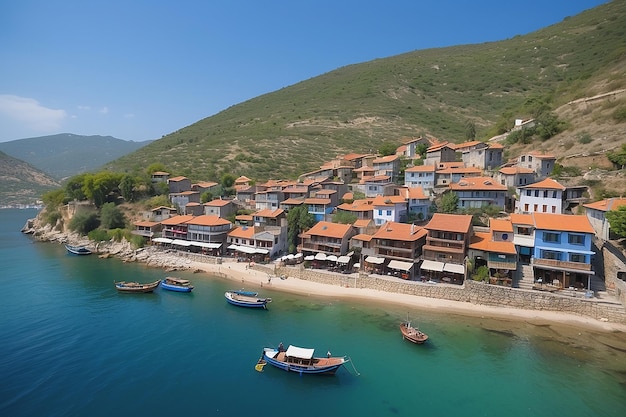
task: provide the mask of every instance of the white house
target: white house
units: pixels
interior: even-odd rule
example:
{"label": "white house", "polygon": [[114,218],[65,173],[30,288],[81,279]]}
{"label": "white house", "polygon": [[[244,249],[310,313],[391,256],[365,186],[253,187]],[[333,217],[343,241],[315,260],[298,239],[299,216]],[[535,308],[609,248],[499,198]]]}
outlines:
{"label": "white house", "polygon": [[516,202],[515,213],[532,213],[536,212],[541,213],[562,214],[563,191],[567,188],[554,180],[547,178],[539,182],[522,187],[518,187],[519,201]]}

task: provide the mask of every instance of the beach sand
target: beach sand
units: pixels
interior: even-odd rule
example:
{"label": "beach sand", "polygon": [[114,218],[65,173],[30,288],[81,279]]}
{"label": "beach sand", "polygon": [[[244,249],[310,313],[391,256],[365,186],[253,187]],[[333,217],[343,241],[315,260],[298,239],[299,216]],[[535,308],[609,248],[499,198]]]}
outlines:
{"label": "beach sand", "polygon": [[621,332],[626,333],[626,325],[615,323],[604,322],[591,318],[553,311],[526,310],[522,309],[481,305],[461,302],[380,291],[372,289],[345,287],[314,282],[291,277],[284,279],[277,277],[269,278],[267,273],[248,267],[247,262],[233,262],[226,258],[222,264],[211,264],[193,261],[188,266],[193,270],[205,272],[209,274],[218,274],[237,282],[246,287],[258,290],[265,288],[304,295],[325,296],[337,298],[367,300],[389,304],[410,306],[415,309],[444,311],[460,315],[481,318],[493,318],[508,321],[523,321],[539,326],[558,324],[575,328],[585,328],[605,332]]}

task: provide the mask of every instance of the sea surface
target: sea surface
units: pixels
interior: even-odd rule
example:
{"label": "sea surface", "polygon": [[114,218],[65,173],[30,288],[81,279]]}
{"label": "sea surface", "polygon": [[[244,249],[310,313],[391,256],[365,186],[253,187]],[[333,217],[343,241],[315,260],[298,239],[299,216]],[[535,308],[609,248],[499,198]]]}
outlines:
{"label": "sea surface", "polygon": [[[36,216],[36,210],[2,209],[0,215],[0,417],[103,416],[437,416],[626,416],[626,358],[624,333],[604,333],[576,328],[454,316],[444,310],[432,312],[392,305],[280,293],[264,287],[263,295],[273,299],[267,311],[230,306],[224,300],[224,291],[234,288],[234,282],[200,273],[182,272],[177,275],[191,279],[196,287],[190,295],[159,290],[152,294],[117,294],[113,284],[115,280],[153,281],[167,275],[163,270],[113,259],[68,255],[61,244],[39,242],[19,231],[27,219]],[[351,357],[351,362],[334,376],[297,375],[266,366],[262,373],[254,368],[264,346],[276,346],[281,342]],[[425,345],[414,345],[402,339],[397,325],[407,316],[431,337]]]}

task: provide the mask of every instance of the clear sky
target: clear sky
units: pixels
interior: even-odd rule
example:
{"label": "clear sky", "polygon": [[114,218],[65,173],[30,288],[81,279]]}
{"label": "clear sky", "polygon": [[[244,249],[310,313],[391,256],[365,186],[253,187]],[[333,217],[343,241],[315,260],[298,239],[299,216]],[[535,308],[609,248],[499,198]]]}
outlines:
{"label": "clear sky", "polygon": [[0,4],[0,142],[59,133],[112,136],[126,140],[141,141],[159,138],[244,101],[348,65],[422,49],[502,40],[529,33],[606,2],[602,0],[526,0],[521,2],[501,0],[385,0],[175,0],[2,0]]}

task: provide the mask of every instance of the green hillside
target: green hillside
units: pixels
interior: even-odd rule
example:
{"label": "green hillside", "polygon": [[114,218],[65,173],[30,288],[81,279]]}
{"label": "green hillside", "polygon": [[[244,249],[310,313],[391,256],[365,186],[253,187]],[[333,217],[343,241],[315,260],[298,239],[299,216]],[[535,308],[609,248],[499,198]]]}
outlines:
{"label": "green hillside", "polygon": [[0,207],[16,207],[22,205],[34,205],[38,203],[43,193],[57,188],[61,185],[55,180],[39,170],[25,162],[10,156],[0,150],[0,177],[2,180],[0,183]]}
{"label": "green hillside", "polygon": [[[247,101],[177,131],[109,164],[110,169],[129,171],[143,170],[153,162],[162,162],[174,175],[185,175],[194,180],[218,180],[222,174],[244,175],[259,180],[274,178],[294,178],[302,173],[316,169],[324,162],[342,153],[375,151],[384,142],[401,143],[402,139],[426,134],[456,142],[464,140],[468,120],[476,126],[477,138],[489,138],[510,125],[514,118],[529,116],[536,103],[546,103],[555,110],[571,100],[626,88],[626,1],[618,0],[565,19],[559,23],[530,34],[496,42],[416,51],[396,56],[348,66]],[[592,120],[596,124],[615,124],[609,110]],[[609,104],[618,110],[625,106],[623,98]]]}

